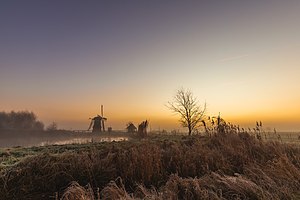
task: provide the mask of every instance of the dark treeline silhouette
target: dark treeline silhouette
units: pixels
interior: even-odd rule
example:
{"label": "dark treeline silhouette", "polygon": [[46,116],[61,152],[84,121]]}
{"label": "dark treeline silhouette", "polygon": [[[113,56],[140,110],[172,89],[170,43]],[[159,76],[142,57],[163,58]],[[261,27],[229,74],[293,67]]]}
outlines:
{"label": "dark treeline silhouette", "polygon": [[23,111],[16,112],[14,111],[9,112],[11,113],[4,112],[0,112],[0,130],[7,130],[5,131],[14,130],[19,130],[38,131],[42,131],[44,128],[44,124],[40,121],[38,121],[36,116],[33,112]]}

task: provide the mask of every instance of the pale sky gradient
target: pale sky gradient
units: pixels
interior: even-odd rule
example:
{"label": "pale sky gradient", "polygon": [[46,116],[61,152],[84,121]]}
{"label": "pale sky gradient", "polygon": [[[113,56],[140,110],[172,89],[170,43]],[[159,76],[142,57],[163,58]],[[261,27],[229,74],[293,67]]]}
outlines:
{"label": "pale sky gradient", "polygon": [[223,118],[237,124],[254,127],[256,120],[262,120],[265,126],[284,131],[300,131],[300,0],[263,0],[243,1],[237,0],[177,1],[159,0],[143,1],[49,1],[16,1],[0,1],[0,111],[27,110],[35,112],[46,125],[53,121],[57,122],[60,128],[71,129],[86,129],[89,124],[88,118],[99,113],[100,105],[104,104],[107,124],[115,129],[123,129],[128,121],[139,122],[145,119],[150,119],[152,129],[178,129],[177,118],[165,106],[179,87],[190,88],[201,102],[207,101],[208,106],[207,115],[217,115],[220,111]]}

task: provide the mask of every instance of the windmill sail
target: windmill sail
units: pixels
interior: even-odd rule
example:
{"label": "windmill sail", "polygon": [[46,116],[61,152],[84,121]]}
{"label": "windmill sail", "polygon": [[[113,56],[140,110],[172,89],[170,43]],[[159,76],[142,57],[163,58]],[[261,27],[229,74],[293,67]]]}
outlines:
{"label": "windmill sail", "polygon": [[103,105],[101,105],[101,113],[102,121],[101,119],[102,123],[103,132],[105,132],[105,128],[104,121],[105,120],[107,119],[103,117]]}
{"label": "windmill sail", "polygon": [[93,120],[91,120],[88,130],[88,132],[91,128],[93,124]]}

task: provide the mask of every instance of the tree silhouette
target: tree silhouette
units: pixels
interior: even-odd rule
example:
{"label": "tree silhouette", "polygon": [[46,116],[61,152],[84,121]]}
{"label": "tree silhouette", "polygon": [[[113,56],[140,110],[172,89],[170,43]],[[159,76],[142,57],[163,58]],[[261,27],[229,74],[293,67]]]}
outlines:
{"label": "tree silhouette", "polygon": [[39,131],[44,129],[44,125],[42,122],[38,121],[36,115],[32,112],[25,111],[21,111],[17,112],[11,111],[10,113],[2,112],[0,112],[0,130],[35,130]]}
{"label": "tree silhouette", "polygon": [[183,127],[187,127],[189,132],[188,133],[190,136],[200,122],[201,122],[206,110],[206,105],[205,103],[203,107],[200,106],[196,97],[194,97],[191,91],[182,88],[182,89],[177,90],[177,91],[171,102],[168,102],[167,107],[172,111],[175,113],[180,115],[180,122]]}

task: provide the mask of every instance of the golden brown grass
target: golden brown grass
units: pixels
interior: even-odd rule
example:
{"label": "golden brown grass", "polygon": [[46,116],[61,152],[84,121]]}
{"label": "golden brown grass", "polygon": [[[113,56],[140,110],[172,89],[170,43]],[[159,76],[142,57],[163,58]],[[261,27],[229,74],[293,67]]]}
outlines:
{"label": "golden brown grass", "polygon": [[75,182],[71,182],[70,186],[65,190],[61,198],[63,200],[79,200],[77,199],[84,200],[94,200],[94,196],[93,191],[90,186],[89,184],[87,187],[88,188],[85,188],[81,186],[76,182],[74,181]]}
{"label": "golden brown grass", "polygon": [[133,141],[86,146],[75,152],[67,152],[61,154],[45,153],[29,157],[15,165],[2,169],[0,177],[0,196],[6,199],[55,199],[55,193],[59,198],[68,199],[182,199],[294,199],[300,188],[300,151],[299,147],[272,142],[266,142],[260,141],[246,133],[233,134],[229,133],[210,137],[194,136],[190,137],[184,136],[172,140],[172,136],[151,138],[139,141]]}

